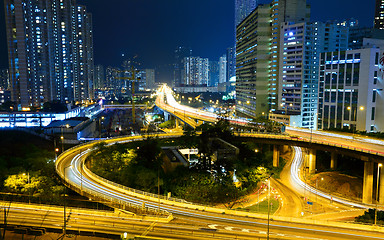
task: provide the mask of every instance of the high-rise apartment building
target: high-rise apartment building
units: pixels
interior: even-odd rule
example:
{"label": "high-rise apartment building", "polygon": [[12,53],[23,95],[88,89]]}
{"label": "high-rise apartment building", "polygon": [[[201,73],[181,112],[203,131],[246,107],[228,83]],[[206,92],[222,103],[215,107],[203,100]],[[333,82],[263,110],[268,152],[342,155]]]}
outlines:
{"label": "high-rise apartment building", "polygon": [[156,85],[155,84],[155,69],[145,69],[146,75],[146,88],[149,89],[155,89]]}
{"label": "high-rise apartment building", "polygon": [[106,84],[105,71],[103,66],[101,65],[96,65],[95,68],[94,85],[94,89],[98,89],[98,90],[106,88]]}
{"label": "high-rise apartment building", "polygon": [[50,0],[5,0],[6,29],[7,33],[10,78],[12,93],[12,100],[17,102],[22,107],[41,107],[44,102],[58,100],[63,102],[82,101],[89,99],[92,95],[93,69],[93,52],[91,15],[87,13],[85,7],[77,5],[76,1]]}
{"label": "high-rise apartment building", "polygon": [[230,79],[236,76],[236,49],[235,47],[231,47],[227,49],[227,81],[228,81],[232,80]]}
{"label": "high-rise apartment building", "polygon": [[237,102],[236,107],[236,111],[252,117],[260,116],[263,112],[265,113],[269,111],[268,98],[269,98],[268,91],[269,78],[270,50],[271,27],[270,26],[270,7],[269,3],[264,5],[260,5],[243,21],[237,26],[236,65],[236,96]]}
{"label": "high-rise apartment building", "polygon": [[384,87],[383,76],[383,53],[384,40],[369,39],[365,39],[361,49],[321,53],[320,58],[319,106],[319,129],[338,128],[344,128],[370,132],[384,131],[384,111],[382,107],[384,103],[383,92]]}
{"label": "high-rise apartment building", "polygon": [[280,48],[280,29],[282,22],[304,22],[309,20],[310,13],[310,9],[305,0],[274,0],[269,4],[261,4],[237,26],[236,49],[236,96],[237,100],[236,111],[251,117],[256,117],[278,109],[279,70]]}
{"label": "high-rise apartment building", "polygon": [[106,83],[108,91],[116,95],[120,95],[121,93],[121,91],[124,86],[122,79],[121,70],[118,68],[111,67],[107,67],[106,72]]}
{"label": "high-rise apartment building", "polygon": [[296,126],[313,129],[317,128],[318,89],[319,69],[319,53],[326,51],[335,51],[346,50],[348,46],[348,28],[337,23],[327,23],[316,22],[312,23],[283,23],[281,31],[280,60],[278,101],[281,106],[277,107],[285,113],[289,112],[297,115],[301,115],[301,119],[297,122]]}
{"label": "high-rise apartment building", "polygon": [[306,4],[306,0],[273,0],[271,3],[271,29],[272,33],[271,38],[271,54],[270,75],[270,79],[269,86],[268,90],[269,98],[268,102],[270,111],[274,111],[279,108],[278,95],[278,91],[280,87],[279,80],[279,69],[280,49],[279,51],[281,41],[280,36],[280,25],[284,22],[293,22],[297,23],[302,22],[306,22],[310,20],[310,6]]}
{"label": "high-rise apartment building", "polygon": [[192,51],[190,48],[184,47],[178,47],[175,51],[175,56],[174,54],[175,59],[174,66],[174,76],[173,85],[176,86],[181,86],[183,82],[182,75],[183,77],[184,65],[184,60],[187,56],[188,57],[192,56]]}
{"label": "high-rise apartment building", "polygon": [[384,0],[376,0],[375,14],[374,23],[374,28],[377,29],[384,29]]}
{"label": "high-rise apartment building", "polygon": [[219,81],[219,62],[217,61],[209,61],[209,77],[208,86],[210,87],[214,87],[218,85]]}
{"label": "high-rise apartment building", "polygon": [[235,0],[235,27],[242,21],[256,8],[258,4],[258,0]]}
{"label": "high-rise apartment building", "polygon": [[73,34],[73,40],[72,44],[73,50],[72,54],[73,68],[73,74],[74,78],[73,81],[74,101],[82,101],[90,98],[93,94],[94,65],[93,58],[93,43],[92,20],[91,14],[87,13],[84,6],[77,5],[73,6],[74,20],[73,18],[72,28],[76,34]]}
{"label": "high-rise apartment building", "polygon": [[219,83],[223,83],[227,82],[227,58],[225,54],[224,56],[220,57],[219,60]]}
{"label": "high-rise apartment building", "polygon": [[9,78],[9,74],[8,69],[1,69],[0,72],[0,89],[5,90],[9,90],[10,86]]}
{"label": "high-rise apartment building", "polygon": [[188,85],[197,86],[207,86],[208,82],[209,74],[209,62],[208,58],[192,57],[187,57],[183,59],[184,67],[182,74],[182,78],[183,80],[181,85],[184,86],[190,86]]}

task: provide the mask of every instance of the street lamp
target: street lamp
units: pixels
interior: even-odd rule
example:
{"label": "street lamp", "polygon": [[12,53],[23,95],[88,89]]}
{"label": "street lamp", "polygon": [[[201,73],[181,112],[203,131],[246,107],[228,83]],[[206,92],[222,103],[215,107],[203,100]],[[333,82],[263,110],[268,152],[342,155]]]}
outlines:
{"label": "street lamp", "polygon": [[[354,112],[354,119],[356,120],[354,120],[356,123],[355,122],[355,126],[353,129],[352,127],[353,133],[353,138],[354,140],[354,136],[355,128],[356,128],[357,131],[357,107],[356,109],[355,107]],[[359,109],[359,110],[363,111],[364,110],[364,106],[360,106]],[[349,111],[351,110],[351,106],[348,106],[347,109]]]}
{"label": "street lamp", "polygon": [[378,200],[379,188],[379,182],[380,168],[383,166],[380,162],[378,165],[377,178],[377,182],[376,197],[376,201],[375,214],[374,225],[378,224],[377,223],[377,204]]}
{"label": "street lamp", "polygon": [[71,168],[72,166],[73,165],[68,165],[70,166],[64,167],[64,218],[63,233],[63,237],[65,237],[66,233],[66,226],[67,222],[66,217],[66,170],[67,168]]}
{"label": "street lamp", "polygon": [[267,232],[267,240],[269,240],[269,236],[270,228],[269,224],[270,222],[270,179],[274,173],[271,173],[269,177],[267,178],[268,180],[268,217]]}
{"label": "street lamp", "polygon": [[[61,135],[60,140],[61,138],[61,144],[62,152],[64,152],[63,142],[64,142],[63,130],[63,126],[61,126]],[[68,128],[71,126],[68,124],[66,124],[65,127]]]}
{"label": "street lamp", "polygon": [[55,160],[57,160],[57,155],[59,151],[59,148],[55,148]]}

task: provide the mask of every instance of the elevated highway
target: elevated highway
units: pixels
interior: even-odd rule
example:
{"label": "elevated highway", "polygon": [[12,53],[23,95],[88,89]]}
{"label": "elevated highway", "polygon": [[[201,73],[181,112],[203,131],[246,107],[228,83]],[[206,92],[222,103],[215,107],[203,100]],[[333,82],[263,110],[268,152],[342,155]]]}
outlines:
{"label": "elevated highway", "polygon": [[[360,138],[352,136],[319,131],[312,131],[303,129],[287,127],[286,132],[291,136],[281,136],[260,134],[244,133],[243,137],[247,136],[253,138],[266,139],[269,143],[277,145],[288,145],[301,146],[306,148],[308,152],[308,160],[304,162],[310,173],[314,173],[316,168],[316,150],[326,150],[332,152],[331,165],[331,170],[337,167],[337,154],[346,154],[358,158],[364,162],[363,195],[363,203],[369,204],[373,203],[373,191],[380,189],[378,200],[379,199],[380,204],[384,204],[384,168],[380,173],[380,182],[374,190],[374,179],[375,171],[380,164],[384,165],[384,141],[376,140],[368,138]],[[173,96],[173,91],[168,87],[164,85],[158,92],[158,97],[156,105],[166,111],[170,112],[177,117],[181,115],[189,120],[193,127],[193,119],[209,122],[214,122],[218,119],[216,114],[199,110],[179,104]],[[227,119],[230,123],[238,125],[247,125],[248,121],[245,119],[229,117]],[[275,147],[274,160],[274,166],[278,166],[279,152]]]}
{"label": "elevated highway", "polygon": [[[123,187],[101,178],[90,172],[86,167],[83,161],[98,141],[80,145],[68,150],[58,157],[56,164],[57,172],[70,187],[83,195],[109,203],[118,208],[124,208],[124,206],[133,206],[160,210],[166,212],[172,213],[175,218],[185,222],[202,225],[209,229],[223,233],[248,235],[246,239],[261,235],[265,236],[267,223],[267,215],[244,212],[193,204],[179,199],[168,199],[162,196],[144,193],[140,191]],[[336,228],[335,223],[331,222],[309,220],[301,218],[287,218],[274,216],[270,225],[271,233],[271,239],[278,237],[286,239],[379,239],[384,229],[372,227],[338,223]],[[106,140],[106,144],[110,144],[141,140],[146,136],[134,136]],[[180,134],[161,134],[157,137],[176,137]]]}
{"label": "elevated highway", "polygon": [[[84,159],[98,142],[95,141],[72,148],[60,155],[56,162],[57,171],[66,184],[76,191],[93,199],[97,199],[108,202],[118,208],[146,208],[150,211],[158,210],[164,214],[172,213],[174,217],[183,221],[203,224],[208,228],[218,231],[225,230],[243,232],[249,232],[256,231],[260,234],[266,234],[265,229],[267,224],[266,215],[231,210],[189,203],[179,199],[172,199],[131,189],[118,185],[93,174],[84,164]],[[272,235],[274,236],[310,239],[381,239],[384,229],[375,227],[331,222],[310,220],[302,218],[291,218],[274,216],[270,226]],[[351,139],[345,136],[314,131],[310,133],[300,129],[287,129],[290,133],[297,136],[291,136],[264,134],[237,133],[242,137],[280,142],[284,142],[284,144],[297,145],[301,144],[305,147],[316,145],[344,149],[348,151],[356,151],[366,155],[368,163],[383,162],[384,146],[383,142],[366,139],[359,139],[359,143],[355,138]],[[184,117],[184,121],[195,121],[194,116],[180,109],[176,109],[177,105],[172,106],[164,102],[164,95],[155,103],[167,111],[174,109],[174,113]],[[299,177],[295,181],[299,188],[303,187],[297,171],[304,160],[298,147],[294,149],[297,160],[291,169],[292,177]],[[106,144],[112,144],[124,142],[143,140],[146,136],[133,136],[105,140]],[[181,133],[173,134],[159,134],[158,137],[179,137]],[[372,205],[366,204],[352,205],[350,201],[345,203],[353,206],[365,208]],[[204,112],[198,111],[197,115],[204,117]],[[319,194],[317,190],[304,186],[308,189]],[[246,123],[241,118],[238,122]],[[215,117],[210,115],[211,121]]]}

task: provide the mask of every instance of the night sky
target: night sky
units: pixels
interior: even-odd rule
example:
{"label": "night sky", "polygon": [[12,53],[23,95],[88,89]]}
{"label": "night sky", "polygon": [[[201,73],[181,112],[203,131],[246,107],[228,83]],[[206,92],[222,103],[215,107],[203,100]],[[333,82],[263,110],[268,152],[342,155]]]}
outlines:
{"label": "night sky", "polygon": [[[94,48],[95,64],[101,64],[107,66],[120,66],[123,60],[137,55],[136,61],[143,63],[142,68],[164,68],[173,62],[173,51],[178,46],[188,46],[192,48],[194,56],[207,57],[211,60],[216,60],[225,53],[227,48],[234,44],[234,0],[228,0],[107,0],[78,0],[78,3],[87,6],[88,11],[93,14]],[[375,0],[307,0],[311,7],[312,20],[324,21],[329,20],[340,20],[352,18],[358,19],[362,26],[373,26]],[[5,31],[4,14],[4,7],[2,2],[0,8],[0,68],[7,68],[8,66]],[[271,2],[263,0],[259,3]]]}

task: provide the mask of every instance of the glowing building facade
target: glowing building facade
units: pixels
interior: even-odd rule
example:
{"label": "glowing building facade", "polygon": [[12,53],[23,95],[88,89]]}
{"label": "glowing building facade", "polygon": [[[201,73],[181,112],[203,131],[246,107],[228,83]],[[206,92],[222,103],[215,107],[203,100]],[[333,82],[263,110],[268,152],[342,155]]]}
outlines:
{"label": "glowing building facade", "polygon": [[68,1],[60,0],[5,0],[5,10],[10,80],[12,92],[12,100],[18,103],[20,107],[41,107],[44,102],[57,100],[63,102],[83,101],[89,99],[92,93],[93,71],[93,43],[91,15],[87,13],[85,7],[77,5],[75,0]]}

